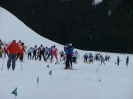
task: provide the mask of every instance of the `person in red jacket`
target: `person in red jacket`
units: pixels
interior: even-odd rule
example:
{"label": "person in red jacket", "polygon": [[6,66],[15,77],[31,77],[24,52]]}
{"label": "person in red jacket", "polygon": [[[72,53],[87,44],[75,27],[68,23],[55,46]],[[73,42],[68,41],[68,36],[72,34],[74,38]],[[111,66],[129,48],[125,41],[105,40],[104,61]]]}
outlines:
{"label": "person in red jacket", "polygon": [[56,63],[58,63],[58,59],[57,55],[58,51],[55,45],[53,46],[53,50],[54,48],[53,52],[56,59]]}
{"label": "person in red jacket", "polygon": [[16,57],[20,49],[17,43],[16,44],[16,40],[13,40],[11,44],[8,46],[6,50],[9,54],[8,60],[7,63],[7,69],[9,70],[11,63],[12,60],[12,70],[16,69],[15,68],[15,63]]}
{"label": "person in red jacket", "polygon": [[[23,58],[25,50],[24,44],[23,41],[19,47],[20,47],[19,53],[19,57],[20,61],[23,61]],[[17,60],[17,59],[16,58],[16,60]]]}
{"label": "person in red jacket", "polygon": [[[20,48],[22,42],[21,41],[20,39],[18,43],[17,43]],[[16,61],[20,55],[19,51],[16,58]]]}

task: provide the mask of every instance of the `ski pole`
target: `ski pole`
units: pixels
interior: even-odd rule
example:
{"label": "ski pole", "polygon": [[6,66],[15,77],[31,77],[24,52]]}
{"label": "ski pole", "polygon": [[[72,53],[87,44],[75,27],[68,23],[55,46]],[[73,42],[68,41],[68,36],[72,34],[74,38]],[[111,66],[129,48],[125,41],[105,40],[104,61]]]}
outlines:
{"label": "ski pole", "polygon": [[1,70],[3,70],[3,67],[5,58],[4,57],[2,66]]}
{"label": "ski pole", "polygon": [[21,67],[21,71],[23,69],[22,66],[22,64],[20,60]]}
{"label": "ski pole", "polygon": [[84,58],[82,57],[80,61]]}

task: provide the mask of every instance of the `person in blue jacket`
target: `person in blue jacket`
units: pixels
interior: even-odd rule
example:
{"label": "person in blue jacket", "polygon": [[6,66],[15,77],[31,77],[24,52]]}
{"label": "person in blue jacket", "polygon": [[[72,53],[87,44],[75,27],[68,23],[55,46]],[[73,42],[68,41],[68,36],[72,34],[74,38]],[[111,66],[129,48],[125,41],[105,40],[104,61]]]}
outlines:
{"label": "person in blue jacket", "polygon": [[65,53],[66,51],[67,56],[66,63],[66,67],[63,69],[69,69],[70,63],[71,65],[71,69],[72,67],[72,57],[74,48],[72,47],[72,43],[68,43],[70,44],[64,48]]}

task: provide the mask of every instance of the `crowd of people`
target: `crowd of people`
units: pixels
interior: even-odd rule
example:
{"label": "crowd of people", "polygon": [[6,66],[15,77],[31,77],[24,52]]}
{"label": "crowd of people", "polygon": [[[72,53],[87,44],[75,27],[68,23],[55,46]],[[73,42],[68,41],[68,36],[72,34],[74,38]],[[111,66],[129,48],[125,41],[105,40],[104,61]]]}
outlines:
{"label": "crowd of people", "polygon": [[[15,63],[17,60],[18,58],[22,63],[24,60],[24,55],[28,57],[26,58],[29,60],[37,60],[41,61],[43,57],[44,62],[47,62],[49,59],[51,64],[53,61],[54,56],[56,60],[56,64],[60,62],[64,62],[65,66],[64,70],[65,69],[72,69],[72,65],[73,63],[77,64],[77,59],[80,58],[80,54],[76,51],[74,51],[74,48],[71,43],[66,44],[66,46],[64,46],[64,50],[63,50],[59,52],[55,45],[52,46],[48,48],[49,47],[45,47],[41,44],[38,48],[36,44],[34,47],[27,48],[27,46],[25,46],[24,41],[23,43],[20,39],[17,43],[15,39],[9,44],[4,44],[0,39],[0,57],[1,59],[3,54],[4,57],[8,56],[7,67],[8,71],[9,69],[12,61],[12,70],[16,69],[15,68]],[[84,63],[88,63],[88,64],[92,63],[92,65],[94,61],[100,61],[101,66],[103,63],[105,66],[105,60],[107,63],[107,61],[109,62],[111,58],[109,55],[106,55],[105,58],[102,54],[98,53],[94,55],[91,54],[93,53],[85,53],[81,59],[81,61],[83,57],[84,59]],[[129,60],[129,56],[127,56],[126,61],[126,66],[128,66]],[[117,63],[118,67],[119,65],[120,60],[118,55],[117,60],[117,62],[115,64]],[[60,58],[59,60],[58,56],[59,54]]]}

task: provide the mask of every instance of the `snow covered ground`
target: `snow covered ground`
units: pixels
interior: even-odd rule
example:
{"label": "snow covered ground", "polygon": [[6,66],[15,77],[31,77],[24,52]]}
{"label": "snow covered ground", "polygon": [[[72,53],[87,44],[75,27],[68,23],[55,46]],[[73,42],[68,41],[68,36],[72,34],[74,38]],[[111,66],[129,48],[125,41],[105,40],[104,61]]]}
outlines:
{"label": "snow covered ground", "polygon": [[[61,70],[64,66],[64,64],[59,65],[59,64],[55,65],[54,63],[45,62],[43,61],[27,60],[26,55],[25,58],[25,62],[22,63],[23,70],[21,70],[21,64],[18,59],[17,63],[16,61],[16,66],[15,71],[11,71],[13,69],[7,70],[6,66],[7,60],[7,56],[5,60],[0,58],[0,67],[1,69],[4,62],[3,69],[4,70],[0,70],[0,99],[14,99],[15,97],[11,92],[17,87],[17,91],[18,95],[17,95],[16,99],[133,99],[133,55],[129,54],[129,65],[127,70],[126,67],[125,59],[127,56],[127,54],[111,53],[100,53],[105,56],[106,54],[111,56],[111,60],[112,61],[104,63],[107,65],[98,65],[101,63],[97,62],[94,62],[94,64],[84,64],[83,62],[83,58],[81,61],[83,54],[92,52],[93,55],[98,52],[88,51],[84,51],[76,49],[80,54],[80,59],[78,59],[78,64],[73,64],[73,66],[74,70]],[[0,7],[0,39],[6,42],[7,43],[13,40],[14,39],[18,41],[19,40],[20,40],[24,41],[25,45],[33,47],[35,44],[39,46],[42,44],[45,46],[49,47],[53,45],[56,45],[59,51],[63,50],[63,46],[40,36],[29,28],[10,13],[4,9]],[[119,66],[118,67],[115,63],[117,58],[118,55],[122,61],[121,61]],[[39,85],[37,90],[37,78],[39,75]],[[48,72],[50,72],[48,71],[52,70],[52,79],[51,76]],[[97,80],[100,78],[101,82]],[[51,67],[47,68],[47,66],[48,65]]]}

